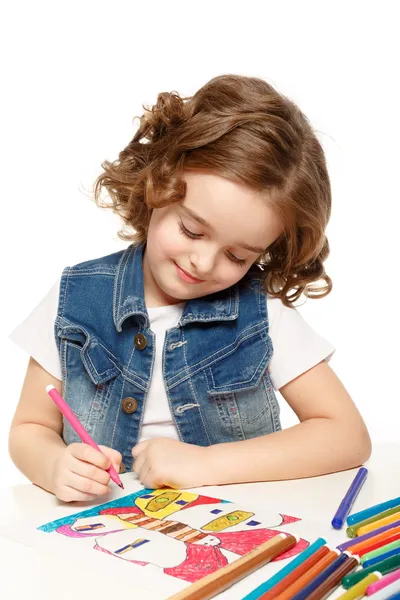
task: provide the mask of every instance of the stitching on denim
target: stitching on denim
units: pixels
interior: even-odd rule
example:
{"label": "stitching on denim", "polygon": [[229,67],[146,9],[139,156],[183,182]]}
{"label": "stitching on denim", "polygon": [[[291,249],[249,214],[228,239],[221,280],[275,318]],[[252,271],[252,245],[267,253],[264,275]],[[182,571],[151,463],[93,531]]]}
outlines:
{"label": "stitching on denim", "polygon": [[60,316],[62,316],[64,315],[66,300],[67,294],[67,290],[69,283],[69,276],[70,268],[66,268],[65,273],[66,277],[64,281],[62,278],[62,280],[64,284],[64,296],[63,301],[62,312]]}
{"label": "stitching on denim", "polygon": [[[164,338],[162,358],[162,376],[164,381],[164,385],[170,409],[171,415],[173,416],[173,420],[178,431],[180,439],[183,440],[183,436],[179,424],[174,417],[175,412],[172,403],[172,399],[169,392],[169,388],[166,383],[164,376],[165,359],[165,355],[167,344],[168,331],[167,331]],[[182,334],[183,336],[183,330],[181,330]]]}
{"label": "stitching on denim", "polygon": [[70,274],[75,277],[76,276],[80,276],[101,275],[105,275],[107,276],[114,277],[115,275],[114,271],[104,270],[104,266],[103,268],[87,270],[70,268]]}
{"label": "stitching on denim", "polygon": [[118,324],[121,328],[120,324],[123,318],[120,314],[120,321],[117,320],[118,315],[121,305],[121,298],[123,283],[125,277],[125,273],[127,266],[129,258],[133,250],[133,246],[129,246],[124,253],[117,267],[115,278],[117,283],[114,287],[113,298],[113,305],[114,303],[113,311],[114,321],[118,330]]}
{"label": "stitching on denim", "polygon": [[[200,407],[198,411],[201,421],[203,425],[203,428],[207,438],[209,446],[210,444],[211,446],[211,441],[209,436],[208,431],[205,425]],[[192,378],[189,375],[189,380],[188,380],[190,388],[191,388],[193,396],[196,400],[198,403],[198,400],[193,384]],[[183,350],[185,362],[186,365],[188,365],[187,359],[186,348],[186,347],[187,346],[183,345]],[[184,339],[184,332],[182,328],[182,336]]]}
{"label": "stitching on denim", "polygon": [[[248,338],[259,333],[259,331],[251,332],[254,327],[259,327],[260,323],[251,327],[248,335],[244,337],[239,338],[239,336],[235,342],[235,345],[231,344],[221,349],[212,355],[191,366],[189,373],[185,370],[182,377],[182,373],[179,373],[170,378],[168,382],[168,387],[172,388],[184,381],[187,377],[191,377],[198,373],[198,372],[211,366],[217,362],[226,358],[236,351],[239,345],[237,342],[240,338],[240,343],[244,342]],[[227,349],[228,348],[232,348],[230,351],[218,357],[214,360],[210,361],[213,357]],[[180,377],[177,381],[177,377]]]}

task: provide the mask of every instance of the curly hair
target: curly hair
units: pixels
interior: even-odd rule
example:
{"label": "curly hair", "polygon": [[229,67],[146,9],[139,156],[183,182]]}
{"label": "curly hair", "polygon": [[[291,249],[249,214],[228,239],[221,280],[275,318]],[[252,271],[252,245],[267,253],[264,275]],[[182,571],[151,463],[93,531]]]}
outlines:
{"label": "curly hair", "polygon": [[[198,170],[207,171],[267,194],[269,202],[284,225],[283,232],[255,262],[261,266],[265,292],[274,297],[280,297],[286,306],[291,306],[302,294],[311,298],[322,298],[331,292],[332,282],[323,265],[329,254],[329,246],[325,231],[331,213],[331,187],[323,150],[307,118],[292,101],[275,90],[270,84],[258,78],[235,75],[222,75],[212,79],[191,97],[181,97],[176,91],[159,94],[155,105],[145,108],[134,137],[114,162],[105,161],[102,165],[103,171],[94,184],[94,198],[98,206],[110,208],[122,218],[124,226],[118,233],[118,238],[139,243],[145,242],[152,209],[185,199],[186,184],[182,177],[183,170]],[[108,200],[101,200],[102,188],[108,191]]]}

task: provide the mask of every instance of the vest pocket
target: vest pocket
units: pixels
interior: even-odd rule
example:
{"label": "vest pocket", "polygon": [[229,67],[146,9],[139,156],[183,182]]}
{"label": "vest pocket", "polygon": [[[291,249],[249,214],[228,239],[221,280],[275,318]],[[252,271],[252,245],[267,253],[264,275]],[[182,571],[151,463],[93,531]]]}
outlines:
{"label": "vest pocket", "polygon": [[243,337],[224,349],[225,353],[217,358],[213,361],[211,356],[211,361],[205,370],[207,379],[208,390],[210,394],[224,394],[228,392],[238,392],[257,388],[265,371],[272,354],[272,344],[270,339],[265,329]]}
{"label": "vest pocket", "polygon": [[255,388],[232,393],[225,393],[211,396],[210,401],[214,411],[219,417],[213,419],[209,428],[210,434],[218,436],[217,441],[231,441],[249,439],[281,430],[281,425],[279,416],[280,410],[268,371],[265,371],[259,385]]}
{"label": "vest pocket", "polygon": [[[66,401],[88,432],[93,435],[96,428],[104,421],[116,379],[120,372],[116,359],[106,348],[98,338],[88,332],[82,326],[70,325],[58,329],[57,333],[60,341],[60,352],[63,377],[63,393]],[[63,437],[67,444],[81,440],[65,419]]]}

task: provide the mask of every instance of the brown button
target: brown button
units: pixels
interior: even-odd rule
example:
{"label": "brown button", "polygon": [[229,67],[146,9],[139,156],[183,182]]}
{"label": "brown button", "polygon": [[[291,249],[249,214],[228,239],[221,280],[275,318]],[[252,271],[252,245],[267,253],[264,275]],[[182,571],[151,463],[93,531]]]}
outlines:
{"label": "brown button", "polygon": [[120,474],[124,474],[126,471],[126,467],[124,463],[121,463],[120,466],[119,472]]}
{"label": "brown button", "polygon": [[145,335],[139,333],[134,336],[134,344],[137,349],[142,350],[147,346],[147,341]]}
{"label": "brown button", "polygon": [[122,400],[122,409],[125,413],[129,414],[133,413],[137,410],[138,404],[137,400],[131,397],[127,397]]}

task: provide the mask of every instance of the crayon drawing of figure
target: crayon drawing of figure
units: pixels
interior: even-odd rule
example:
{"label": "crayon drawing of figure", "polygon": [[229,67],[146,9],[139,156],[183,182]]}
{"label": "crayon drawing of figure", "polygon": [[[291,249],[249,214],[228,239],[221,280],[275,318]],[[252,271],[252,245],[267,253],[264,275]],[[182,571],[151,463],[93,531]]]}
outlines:
{"label": "crayon drawing of figure", "polygon": [[[153,565],[169,575],[192,583],[243,555],[279,533],[274,527],[282,527],[300,519],[279,514],[272,517],[273,523],[266,523],[253,512],[244,510],[229,502],[219,499],[177,490],[162,489],[158,490],[146,490],[42,526],[37,529],[77,539],[84,537],[93,537],[93,548],[123,560],[144,566]],[[302,551],[309,543],[301,538],[293,548],[279,556],[276,560],[288,558]]]}

